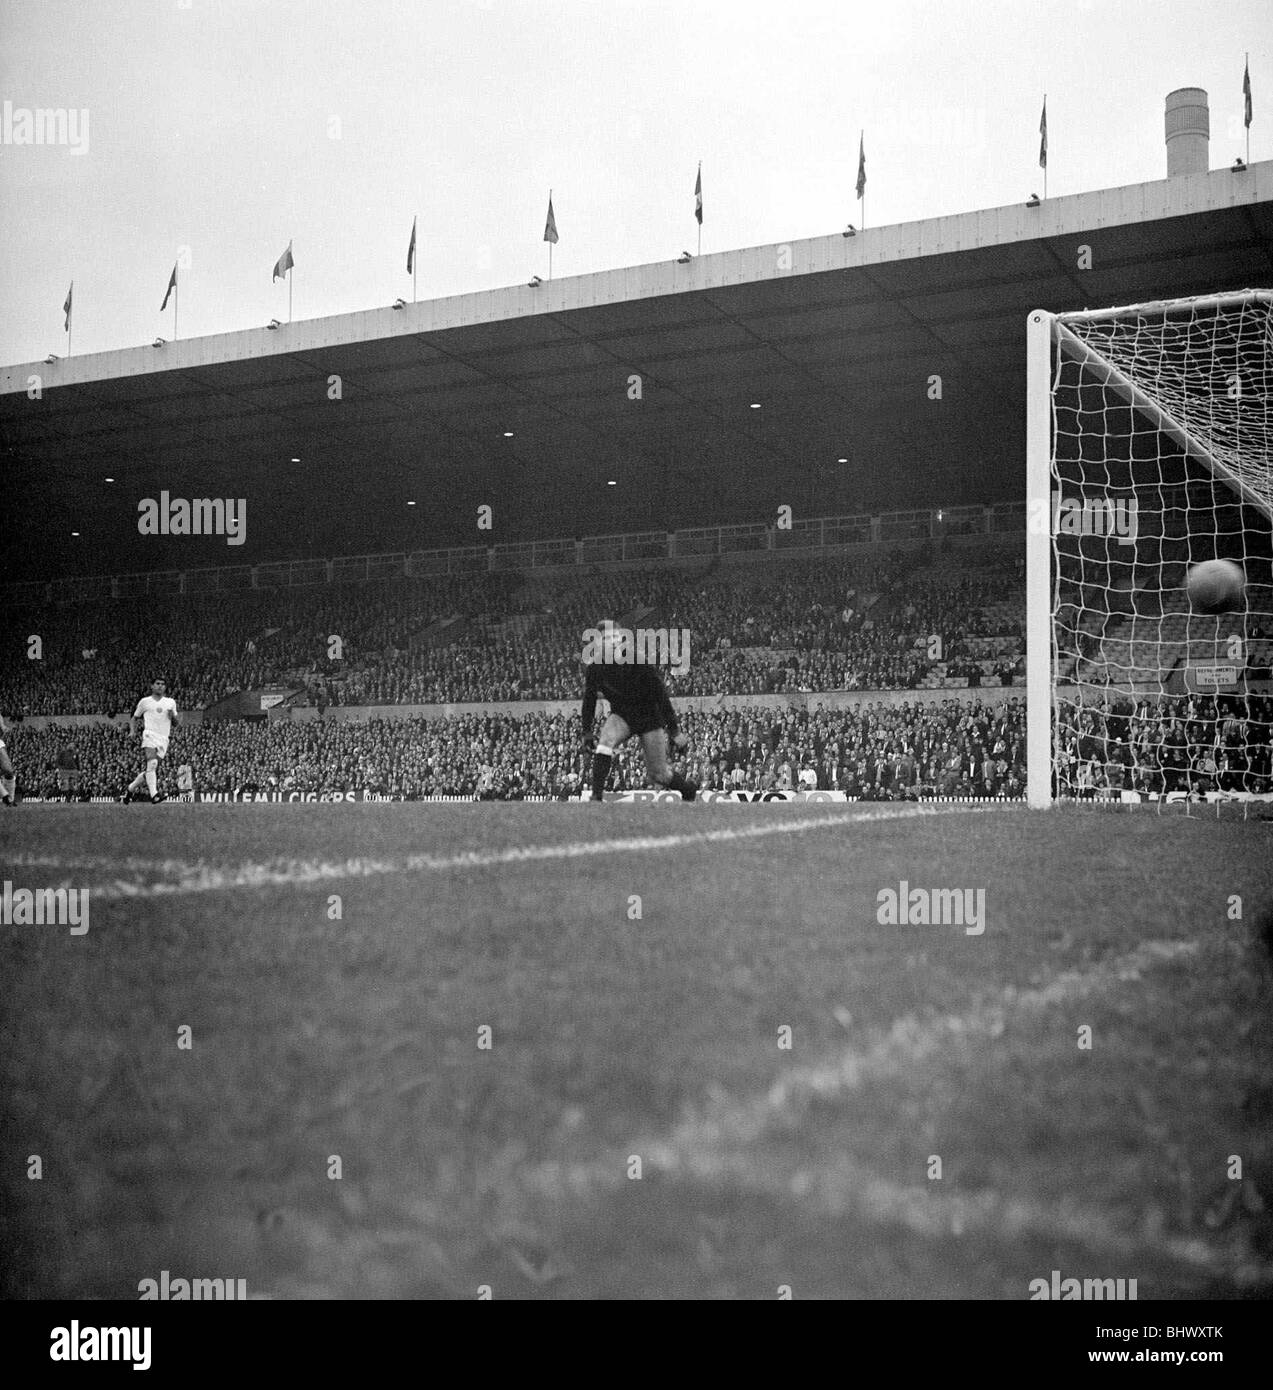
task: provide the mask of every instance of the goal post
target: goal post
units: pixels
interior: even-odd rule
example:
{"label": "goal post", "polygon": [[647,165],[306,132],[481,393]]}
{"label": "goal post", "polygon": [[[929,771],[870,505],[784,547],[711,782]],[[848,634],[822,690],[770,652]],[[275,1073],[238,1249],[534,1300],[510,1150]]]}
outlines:
{"label": "goal post", "polygon": [[[1273,291],[1258,289],[1070,313],[1032,312],[1027,318],[1026,593],[1027,802],[1037,808],[1069,796],[1129,791],[1269,790],[1266,709],[1252,713],[1251,698],[1268,694],[1268,647],[1273,645],[1269,557],[1273,518],[1270,405],[1273,382]],[[1240,564],[1248,581],[1241,609],[1219,614],[1194,611],[1185,596],[1184,577],[1192,564],[1221,557]]]}
{"label": "goal post", "polygon": [[1045,807],[1052,803],[1052,655],[1051,514],[1052,436],[1051,371],[1054,315],[1038,309],[1029,315],[1027,332],[1026,601],[1026,753],[1027,757],[1026,796],[1030,807]]}

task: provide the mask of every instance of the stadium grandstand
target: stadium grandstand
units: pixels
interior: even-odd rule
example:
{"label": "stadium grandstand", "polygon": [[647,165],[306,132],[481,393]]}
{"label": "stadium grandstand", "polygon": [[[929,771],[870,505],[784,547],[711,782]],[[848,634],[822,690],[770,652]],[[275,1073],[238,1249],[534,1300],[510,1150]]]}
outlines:
{"label": "stadium grandstand", "polygon": [[[1266,273],[1273,236],[1273,165],[1266,163],[1067,197],[970,214],[144,348],[9,367],[0,372],[0,428],[17,506],[8,558],[21,578],[6,588],[1,694],[27,795],[107,796],[118,790],[121,730],[139,694],[161,673],[194,727],[185,750],[185,794],[564,795],[579,788],[584,756],[565,729],[580,689],[580,633],[606,612],[690,633],[693,659],[667,682],[702,737],[688,755],[707,789],[843,791],[855,796],[1020,795],[1023,773],[1017,700],[1024,673],[1024,321],[1036,306],[1058,311],[1258,282]],[[1057,784],[1077,794],[1268,787],[1267,708],[1273,629],[1267,574],[1255,573],[1243,667],[1229,687],[1199,692],[1188,678],[1200,640],[1175,595],[1148,613],[1130,585],[1062,585],[1056,683],[1106,690],[1057,745]],[[150,534],[137,517],[173,497],[241,504],[240,534]],[[1164,534],[1139,540],[1133,570],[1149,565],[1183,574],[1184,540]],[[627,757],[615,770],[620,793],[641,779]],[[1159,719],[1127,722],[1153,690]],[[1254,558],[1268,569],[1267,526]],[[950,739],[942,721],[977,729]],[[1237,720],[1249,742],[1228,747]],[[1173,487],[1200,486],[1178,468]]]}
{"label": "stadium grandstand", "polygon": [[[660,539],[688,562],[673,568],[651,557],[602,565],[484,570],[459,579],[428,573],[448,556],[366,557],[322,567],[337,582],[243,589],[229,608],[219,592],[172,593],[144,612],[115,598],[62,602],[53,614],[21,605],[7,616],[15,643],[43,615],[43,658],[7,672],[0,700],[28,728],[28,794],[52,791],[58,749],[76,751],[81,796],[109,796],[118,781],[128,714],[152,667],[162,667],[200,733],[187,748],[195,786],[202,792],[355,790],[402,796],[476,794],[482,766],[491,766],[497,795],[557,795],[579,786],[581,755],[567,727],[580,688],[579,637],[599,608],[693,634],[687,670],[667,672],[668,689],[692,708],[698,773],[712,790],[797,790],[802,769],[813,769],[818,788],[860,795],[1019,794],[1021,772],[1017,739],[961,739],[958,762],[926,732],[949,718],[957,690],[982,687],[1000,694],[1018,683],[1022,659],[1020,530],[1020,514],[1009,509],[818,520],[788,539],[811,544],[773,547],[779,533],[730,528]],[[910,692],[881,747],[868,715],[878,692]],[[618,536],[606,540],[618,557],[639,550],[650,538]],[[270,727],[240,732],[232,756],[216,756],[236,738],[226,719]],[[828,555],[826,535],[860,535]],[[343,740],[340,758],[325,756],[323,740]],[[118,594],[145,576],[107,581]],[[299,766],[291,755],[301,745],[314,753]],[[482,729],[461,757],[455,745]],[[406,717],[390,736],[380,722]],[[227,588],[234,573],[207,572]],[[522,736],[518,716],[538,732]],[[336,732],[308,726],[325,718]]]}
{"label": "stadium grandstand", "polygon": [[[468,575],[446,572],[474,556],[424,552],[181,575],[165,594],[145,574],[84,582],[51,610],[21,600],[6,612],[7,640],[17,646],[34,625],[42,629],[42,660],[12,666],[0,682],[0,702],[21,725],[27,795],[102,798],[116,794],[128,762],[128,714],[154,669],[163,670],[197,731],[182,748],[191,797],[333,795],[539,797],[578,794],[586,767],[570,724],[579,685],[578,635],[601,609],[693,635],[688,669],[667,671],[668,689],[691,709],[695,776],[708,790],[763,792],[815,789],[874,799],[1021,795],[1023,772],[1019,690],[1024,662],[1021,514],[1010,506],[814,520],[794,532],[727,526],[656,539],[680,564],[652,556],[650,535],[597,538],[592,565],[560,562],[585,543],[532,547],[525,569],[491,565],[488,553]],[[1182,699],[1151,720],[1132,684],[1066,743],[1062,775],[1076,792],[1270,790],[1266,700]],[[1249,694],[1268,684],[1267,638],[1249,647]],[[1135,613],[1102,637],[1100,653],[1135,639]],[[616,792],[641,784],[630,754],[617,769]],[[138,589],[161,600],[143,609],[120,600]],[[68,757],[77,769],[73,788],[58,783]]]}

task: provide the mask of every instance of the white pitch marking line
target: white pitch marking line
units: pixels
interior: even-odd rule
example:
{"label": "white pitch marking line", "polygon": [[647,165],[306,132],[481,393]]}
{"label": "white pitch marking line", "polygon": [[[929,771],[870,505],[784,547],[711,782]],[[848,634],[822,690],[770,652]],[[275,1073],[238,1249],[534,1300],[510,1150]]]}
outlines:
{"label": "white pitch marking line", "polygon": [[62,856],[28,852],[22,852],[8,858],[6,862],[9,868],[48,867],[65,870],[87,870],[100,869],[112,872],[145,872],[175,874],[189,873],[202,866],[202,861],[192,862],[175,858],[149,859],[132,856],[123,857],[96,855]]}
{"label": "white pitch marking line", "polygon": [[[988,1191],[948,1195],[927,1187],[905,1186],[872,1172],[846,1154],[831,1167],[812,1170],[756,1160],[751,1147],[773,1127],[790,1125],[795,1111],[811,1100],[832,1098],[858,1089],[869,1076],[909,1075],[954,1038],[1001,1035],[1011,1014],[1037,1012],[1138,977],[1145,970],[1198,953],[1195,941],[1148,942],[1088,971],[1067,971],[1044,987],[1020,992],[1007,987],[963,1015],[929,1021],[906,1014],[866,1048],[847,1050],[828,1062],[786,1071],[766,1091],[740,1101],[718,1095],[662,1137],[625,1143],[623,1154],[639,1153],[653,1170],[702,1181],[727,1182],[783,1200],[795,1200],[829,1216],[849,1212],[876,1224],[898,1224],[927,1237],[959,1236],[975,1232],[1010,1241],[1028,1232],[1071,1241],[1110,1255],[1128,1255],[1150,1249],[1185,1264],[1214,1269],[1223,1257],[1205,1241],[1120,1234],[1107,1213],[1066,1201],[1053,1204]],[[621,1186],[625,1179],[622,1158],[578,1164],[543,1162],[521,1175],[521,1186],[537,1195],[575,1201]]]}
{"label": "white pitch marking line", "polygon": [[[118,878],[102,885],[88,885],[96,899],[141,899],[274,886],[294,887],[339,880],[422,872],[438,872],[636,852],[667,850],[702,844],[716,844],[872,822],[985,813],[999,807],[951,806],[938,809],[911,807],[854,812],[659,835],[513,847],[492,851],[467,851],[449,855],[416,854],[400,858],[350,858],[342,860],[284,859],[222,867],[201,862],[157,861],[174,881],[137,883]],[[15,865],[67,869],[81,866],[76,861],[33,855],[12,860]],[[93,860],[91,866],[117,873],[129,868],[129,861]]]}

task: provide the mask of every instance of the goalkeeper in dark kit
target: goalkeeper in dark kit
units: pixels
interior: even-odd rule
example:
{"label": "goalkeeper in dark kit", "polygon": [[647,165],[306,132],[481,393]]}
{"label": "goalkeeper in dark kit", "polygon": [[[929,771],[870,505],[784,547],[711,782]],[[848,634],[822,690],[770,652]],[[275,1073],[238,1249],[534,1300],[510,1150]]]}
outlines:
{"label": "goalkeeper in dark kit", "polygon": [[[670,746],[683,751],[688,741],[681,731],[661,675],[653,665],[623,659],[612,623],[603,623],[602,662],[587,662],[582,714],[584,744],[592,753],[590,800],[601,801],[616,750],[632,735],[640,738],[649,776],[659,786],[678,791],[684,801],[694,801],[699,787],[672,769],[669,756]],[[611,709],[598,737],[592,731],[598,696],[605,696]]]}

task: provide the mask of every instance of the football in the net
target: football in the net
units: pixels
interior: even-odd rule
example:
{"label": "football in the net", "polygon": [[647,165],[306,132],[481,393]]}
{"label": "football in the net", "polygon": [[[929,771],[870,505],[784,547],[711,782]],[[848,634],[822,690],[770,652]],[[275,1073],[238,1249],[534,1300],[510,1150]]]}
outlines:
{"label": "football in the net", "polygon": [[1241,567],[1232,561],[1223,559],[1214,559],[1198,563],[1189,569],[1186,579],[1186,587],[1193,609],[1206,613],[1218,613],[1230,611],[1241,604],[1245,587],[1245,576]]}

